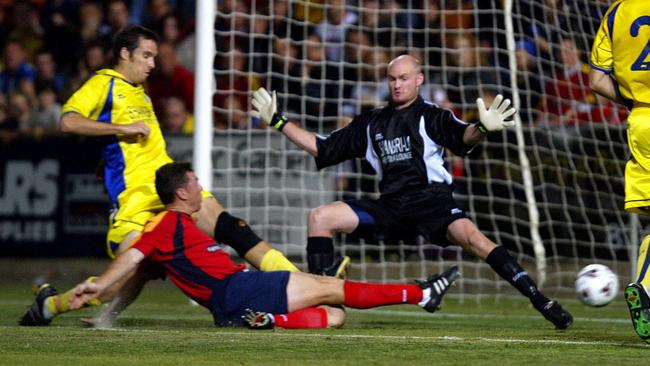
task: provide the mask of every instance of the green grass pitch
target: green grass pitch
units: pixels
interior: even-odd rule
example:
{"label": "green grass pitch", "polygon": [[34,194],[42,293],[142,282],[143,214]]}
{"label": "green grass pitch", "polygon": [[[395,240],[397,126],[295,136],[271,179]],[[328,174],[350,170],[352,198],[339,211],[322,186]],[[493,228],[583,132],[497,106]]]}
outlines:
{"label": "green grass pitch", "polygon": [[[149,284],[135,304],[124,312],[113,330],[98,330],[85,328],[78,319],[83,316],[92,316],[98,309],[89,309],[60,316],[48,327],[29,328],[17,326],[17,321],[33,299],[28,280],[0,280],[0,365],[319,365],[600,365],[643,364],[650,353],[650,348],[635,335],[622,297],[604,308],[589,308],[572,299],[561,299],[561,303],[575,315],[574,325],[566,331],[557,331],[523,300],[509,298],[483,299],[480,306],[473,300],[460,301],[453,297],[446,299],[441,310],[433,315],[413,306],[395,306],[369,310],[349,310],[348,321],[343,329],[253,331],[248,329],[215,327],[207,310],[189,305],[188,300],[168,281]],[[64,290],[73,283],[71,278],[64,278],[56,288]]]}

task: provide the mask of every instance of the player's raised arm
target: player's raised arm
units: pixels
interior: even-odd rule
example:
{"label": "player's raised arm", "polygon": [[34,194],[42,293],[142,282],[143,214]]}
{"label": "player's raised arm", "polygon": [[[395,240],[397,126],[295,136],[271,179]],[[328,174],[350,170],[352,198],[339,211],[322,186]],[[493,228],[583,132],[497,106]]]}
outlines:
{"label": "player's raised arm", "polygon": [[70,309],[78,309],[82,307],[89,301],[97,298],[101,296],[105,290],[132,272],[144,258],[144,254],[139,250],[132,248],[125,252],[112,262],[103,274],[92,282],[84,282],[77,285],[73,291],[73,294],[69,301]]}
{"label": "player's raised arm", "polygon": [[502,95],[498,94],[495,98],[489,109],[486,108],[485,103],[482,98],[478,98],[476,102],[479,113],[479,122],[472,127],[468,127],[463,138],[466,145],[473,145],[477,143],[489,132],[501,131],[503,128],[515,126],[515,122],[511,118],[516,112],[515,108],[510,107],[510,99],[504,99]]}
{"label": "player's raised arm", "polygon": [[252,116],[259,118],[263,123],[272,127],[282,132],[297,146],[315,157],[317,156],[316,135],[289,121],[281,112],[277,110],[277,100],[275,90],[271,94],[265,88],[260,88],[254,92],[252,101],[253,109],[251,112]]}
{"label": "player's raised arm", "polygon": [[129,124],[116,124],[100,122],[84,117],[80,113],[69,112],[62,115],[59,126],[60,131],[64,133],[71,133],[84,136],[128,135],[139,135],[146,138],[150,133],[150,129],[144,121],[139,121]]}

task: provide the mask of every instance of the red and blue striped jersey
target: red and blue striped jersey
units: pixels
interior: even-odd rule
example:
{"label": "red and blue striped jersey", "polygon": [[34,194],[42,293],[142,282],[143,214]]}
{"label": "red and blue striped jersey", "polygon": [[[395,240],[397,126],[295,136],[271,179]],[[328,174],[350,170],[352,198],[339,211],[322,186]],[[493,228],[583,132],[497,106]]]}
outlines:
{"label": "red and blue striped jersey", "polygon": [[230,256],[209,236],[200,230],[190,215],[183,213],[171,211],[163,211],[146,224],[143,232],[135,241],[132,247],[142,252],[149,261],[160,263],[171,280],[187,295],[202,305],[207,306],[215,284],[224,278],[245,269],[245,264],[235,265]]}

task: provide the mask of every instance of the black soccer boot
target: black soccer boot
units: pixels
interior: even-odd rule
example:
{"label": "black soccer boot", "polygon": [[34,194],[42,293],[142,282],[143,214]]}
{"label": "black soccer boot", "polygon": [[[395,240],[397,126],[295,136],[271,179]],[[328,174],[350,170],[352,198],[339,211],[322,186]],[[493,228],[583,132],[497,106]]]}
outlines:
{"label": "black soccer boot", "polygon": [[420,303],[421,306],[427,311],[432,313],[439,309],[442,298],[455,280],[460,277],[459,269],[458,266],[454,265],[441,274],[433,274],[425,281],[415,281],[422,289],[431,289],[430,297],[426,303]]}
{"label": "black soccer boot", "polygon": [[52,286],[46,283],[40,286],[36,295],[35,300],[30,306],[19,322],[19,325],[24,326],[46,326],[50,324],[53,318],[46,318],[43,313],[43,309],[45,305],[45,300],[49,297],[57,295],[58,293]]}

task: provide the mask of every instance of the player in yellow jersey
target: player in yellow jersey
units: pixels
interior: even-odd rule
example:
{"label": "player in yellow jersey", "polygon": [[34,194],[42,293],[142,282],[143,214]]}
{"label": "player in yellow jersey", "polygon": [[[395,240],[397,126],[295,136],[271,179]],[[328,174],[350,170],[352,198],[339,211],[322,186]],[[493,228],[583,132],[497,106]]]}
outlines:
{"label": "player in yellow jersey", "polygon": [[[113,257],[127,250],[135,239],[142,231],[145,223],[164,208],[157,195],[154,182],[156,170],[171,161],[150,99],[146,93],[143,84],[155,66],[154,60],[157,54],[157,35],[144,27],[128,26],[117,33],[113,41],[113,54],[117,65],[112,69],[104,69],[95,73],[63,106],[60,128],[63,132],[86,136],[103,137],[102,157],[105,162],[105,186],[113,205],[107,239],[108,254]],[[209,192],[203,191],[202,205],[195,217],[198,226],[217,241],[231,246],[246,260],[261,270],[298,270],[282,254],[256,235],[244,221],[229,214]],[[47,325],[55,315],[69,311],[68,301],[72,291],[59,295],[48,283],[39,288],[36,299],[20,321],[21,325]],[[116,285],[101,301],[117,300],[98,318],[109,321],[134,299],[150,277],[148,271],[137,271],[127,282]]]}
{"label": "player in yellow jersey", "polygon": [[[591,55],[590,85],[593,91],[605,97],[628,107],[630,111],[627,130],[628,142],[632,155],[626,165],[625,174],[625,210],[645,215],[650,215],[650,32],[650,2],[646,0],[626,0],[614,2],[604,16],[594,42]],[[650,287],[650,283],[648,247],[650,243],[650,235],[645,237],[641,244],[638,257],[636,279],[625,288],[626,299],[635,330],[641,338],[650,344],[650,299],[647,292]]]}

